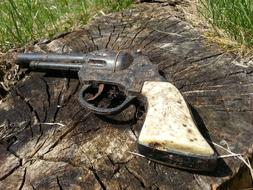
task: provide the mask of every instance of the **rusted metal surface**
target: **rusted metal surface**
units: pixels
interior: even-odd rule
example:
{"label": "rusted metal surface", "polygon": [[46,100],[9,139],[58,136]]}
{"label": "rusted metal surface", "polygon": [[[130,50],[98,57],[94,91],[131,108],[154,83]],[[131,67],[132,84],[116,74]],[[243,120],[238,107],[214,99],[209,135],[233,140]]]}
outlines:
{"label": "rusted metal surface", "polygon": [[132,56],[128,53],[124,51],[115,52],[108,50],[98,50],[100,51],[95,51],[84,54],[80,53],[57,54],[49,53],[21,53],[16,55],[15,62],[22,67],[34,69],[48,69],[71,71],[79,71],[83,66],[87,69],[106,70],[112,72],[120,71],[129,67],[132,61]]}

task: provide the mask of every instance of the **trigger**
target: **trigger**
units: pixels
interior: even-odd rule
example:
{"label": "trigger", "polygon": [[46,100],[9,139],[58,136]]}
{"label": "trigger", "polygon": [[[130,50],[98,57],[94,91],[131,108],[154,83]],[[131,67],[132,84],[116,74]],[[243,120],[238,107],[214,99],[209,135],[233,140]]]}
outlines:
{"label": "trigger", "polygon": [[92,97],[87,99],[87,101],[92,101],[96,99],[96,98],[100,96],[104,89],[104,84],[99,84],[98,86],[98,90],[96,94]]}

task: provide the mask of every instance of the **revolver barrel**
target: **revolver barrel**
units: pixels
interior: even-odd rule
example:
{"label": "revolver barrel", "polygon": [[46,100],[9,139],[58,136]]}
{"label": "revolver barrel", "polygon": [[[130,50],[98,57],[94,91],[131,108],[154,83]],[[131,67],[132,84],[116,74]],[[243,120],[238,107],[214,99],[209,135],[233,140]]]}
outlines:
{"label": "revolver barrel", "polygon": [[35,69],[47,69],[64,70],[79,71],[83,67],[88,68],[94,68],[100,70],[108,70],[113,72],[125,69],[129,67],[133,60],[133,57],[129,53],[122,51],[118,53],[105,51],[106,50],[100,50],[95,52],[84,54],[77,53],[65,54],[50,54],[32,53],[28,53],[18,54],[16,58],[16,63],[23,67],[27,67]]}
{"label": "revolver barrel", "polygon": [[[84,54],[51,54],[31,53],[25,53],[23,54],[18,54],[16,58],[16,62],[17,64],[22,66],[23,67],[34,69],[45,69],[60,70],[79,71],[83,65],[83,63],[87,62],[91,56],[92,55]],[[99,62],[95,63],[98,64],[98,63]]]}

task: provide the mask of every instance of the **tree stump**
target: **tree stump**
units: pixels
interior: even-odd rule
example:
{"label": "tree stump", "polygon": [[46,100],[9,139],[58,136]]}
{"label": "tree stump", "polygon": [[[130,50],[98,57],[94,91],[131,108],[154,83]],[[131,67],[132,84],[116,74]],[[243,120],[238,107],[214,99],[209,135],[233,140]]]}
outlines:
{"label": "tree stump", "polygon": [[[136,140],[145,118],[145,113],[136,122],[128,123],[111,123],[93,114],[80,106],[77,97],[78,90],[81,86],[76,78],[66,72],[53,72],[43,73],[27,72],[25,77],[16,85],[0,105],[0,132],[1,136],[0,153],[0,189],[104,189],[181,189],[233,189],[250,187],[252,183],[249,171],[241,161],[232,157],[219,159],[217,170],[211,173],[196,173],[177,169],[155,163],[137,155]],[[253,143],[253,69],[252,65],[240,62],[232,55],[224,53],[214,46],[206,44],[199,33],[183,20],[178,17],[174,7],[168,4],[150,3],[137,5],[133,9],[96,18],[84,28],[77,31],[60,35],[52,41],[43,42],[27,49],[28,51],[63,52],[88,52],[99,49],[127,50],[140,51],[149,57],[153,64],[157,64],[168,81],[176,85],[192,108],[195,119],[203,134],[214,142],[226,142],[233,152],[242,154],[251,160]],[[118,117],[125,119],[131,118],[134,108],[130,107]],[[222,155],[227,153],[216,147],[214,148]]]}

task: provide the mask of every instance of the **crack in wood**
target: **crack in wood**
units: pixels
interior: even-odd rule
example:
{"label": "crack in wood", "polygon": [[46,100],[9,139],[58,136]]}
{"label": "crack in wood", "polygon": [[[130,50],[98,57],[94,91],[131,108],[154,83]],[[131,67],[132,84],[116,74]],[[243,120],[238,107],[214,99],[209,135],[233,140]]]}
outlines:
{"label": "crack in wood", "polygon": [[99,33],[100,37],[102,37],[101,30],[99,25],[97,25],[97,29]]}
{"label": "crack in wood", "polygon": [[113,46],[112,44],[112,48],[113,50],[115,46],[117,41],[118,41],[118,40],[120,36],[121,35],[122,35],[126,28],[126,24],[122,26],[124,27],[123,28],[121,32],[117,34],[117,35],[113,43],[112,42]]}
{"label": "crack in wood", "polygon": [[87,29],[88,38],[89,38],[96,49],[97,50],[99,50],[98,45],[95,44],[94,39],[90,31],[88,30]]}
{"label": "crack in wood", "polygon": [[33,113],[36,119],[36,120],[40,122],[40,119],[38,114],[34,108],[33,107],[28,100],[27,100],[20,94],[18,89],[16,89],[15,92],[18,97],[27,105],[31,113]]}
{"label": "crack in wood", "polygon": [[100,186],[103,190],[107,190],[107,189],[105,185],[101,179],[100,178],[95,169],[91,167],[92,168],[88,168],[92,173],[97,181],[100,185]]}
{"label": "crack in wood", "polygon": [[116,165],[110,155],[106,155],[108,159],[112,165],[112,166],[116,166]]}
{"label": "crack in wood", "polygon": [[59,94],[57,98],[57,106],[55,112],[53,114],[53,122],[52,120],[53,124],[56,120],[57,115],[61,107],[61,102],[62,102],[64,98],[64,93],[65,89],[64,85],[65,86],[64,84],[63,87],[61,89]]}
{"label": "crack in wood", "polygon": [[134,136],[136,141],[138,138],[138,136],[133,128],[133,126],[130,126],[130,131]]}
{"label": "crack in wood", "polygon": [[30,186],[31,186],[33,190],[37,190],[36,189],[31,183]]}
{"label": "crack in wood", "polygon": [[[61,104],[60,102],[59,105],[58,105],[60,109],[63,109],[69,102],[74,95],[76,95],[76,94],[78,91],[80,87],[80,83],[78,80],[78,83],[74,89],[72,90],[71,91],[71,92],[67,97],[63,95],[60,99]],[[64,90],[65,92],[69,90],[70,77],[69,79],[68,77],[68,85],[67,89]],[[53,121],[56,121],[56,116],[55,116]],[[64,99],[62,98],[63,96],[64,98]]]}
{"label": "crack in wood", "polygon": [[17,139],[14,135],[15,139],[12,143],[11,143],[8,145],[6,150],[17,158],[18,158],[19,162],[20,162],[20,166],[22,166],[23,160],[24,159],[20,157],[16,152],[11,149],[11,147],[17,140]]}
{"label": "crack in wood", "polygon": [[253,112],[253,110],[247,109],[237,110],[223,109],[214,109],[214,111],[225,112],[236,112],[234,113],[239,112]]}
{"label": "crack in wood", "polygon": [[[143,49],[145,49],[151,44],[155,41],[158,42],[165,38],[169,36],[171,34],[166,33],[166,35],[162,36],[161,37],[157,39],[155,38],[151,39],[151,41],[150,41],[143,46]],[[175,25],[176,25],[182,21],[176,21],[176,22],[171,24],[164,29],[167,30]],[[157,31],[157,30],[152,28],[152,31],[153,29],[156,33]]]}
{"label": "crack in wood", "polygon": [[145,183],[144,179],[142,179],[140,175],[139,175],[134,171],[130,170],[127,166],[126,164],[125,167],[126,171],[128,171],[128,173],[132,175],[135,179],[138,179],[136,180],[140,183],[141,187],[145,188],[144,189],[148,188]]}
{"label": "crack in wood", "polygon": [[32,139],[34,137],[33,130],[31,123],[30,121],[29,123],[29,127]]}
{"label": "crack in wood", "polygon": [[14,167],[8,172],[1,177],[0,180],[1,181],[2,181],[8,177],[15,172],[18,168],[22,166],[22,159],[19,160],[19,165],[18,165]]}
{"label": "crack in wood", "polygon": [[[35,150],[28,158],[28,159],[33,158],[36,154],[37,153],[38,153],[47,141],[49,137],[48,138],[48,134],[47,137],[45,139]],[[34,145],[37,146],[37,145],[38,144]]]}
{"label": "crack in wood", "polygon": [[87,111],[87,109],[82,107],[79,109],[72,115],[71,120],[75,121],[76,120],[80,120],[81,118],[82,117],[83,117],[82,113],[84,112],[82,111]]}
{"label": "crack in wood", "polygon": [[71,144],[66,147],[63,148],[59,150],[59,153],[64,151],[68,149],[72,149],[70,148],[76,144],[73,142]]}
{"label": "crack in wood", "polygon": [[55,158],[47,158],[43,157],[46,155],[44,154],[42,155],[37,156],[33,158],[32,158],[29,160],[27,161],[33,161],[33,163],[37,161],[43,161],[48,162],[61,163],[69,165],[74,168],[78,168],[83,166],[81,166],[77,165],[70,161],[62,160]]}
{"label": "crack in wood", "polygon": [[[148,31],[150,32],[146,35],[147,37],[152,36],[152,34],[156,31],[152,28],[149,28],[147,24],[147,26],[146,29],[150,29],[152,31]],[[142,38],[144,39],[140,40],[138,44],[135,44],[135,45],[138,49],[141,45],[147,38]],[[167,20],[167,19],[171,18],[172,15],[168,15],[170,16],[163,19],[161,21],[157,21],[160,23]]]}
{"label": "crack in wood", "polygon": [[139,34],[141,33],[146,29],[147,23],[142,27],[144,28],[142,28],[138,31],[136,32],[134,36],[131,40],[130,43],[128,41],[125,42],[122,46],[123,48],[125,46],[127,42],[130,44],[126,47],[126,49],[129,49]]}
{"label": "crack in wood", "polygon": [[26,172],[27,172],[26,168],[24,168],[24,172],[21,183],[18,189],[18,190],[22,190],[24,186],[26,179]]}
{"label": "crack in wood", "polygon": [[228,76],[230,77],[236,75],[243,74],[247,75],[245,74],[248,74],[246,70],[243,69],[241,70],[229,73]]}
{"label": "crack in wood", "polygon": [[[164,70],[173,66],[177,65],[181,65],[186,62],[189,57],[187,57],[188,55],[192,53],[193,52],[188,52],[190,53],[187,53],[183,61],[179,62],[180,63],[176,62],[168,65],[168,63],[166,62],[162,62],[162,61],[156,65],[161,66],[163,64],[167,63],[167,66],[162,69]],[[157,56],[152,56],[150,59],[152,60],[150,61],[155,60],[158,58],[162,56],[157,52],[162,52],[161,51],[163,45],[161,45],[161,46],[153,48],[154,49],[148,49],[147,52],[152,52],[153,55],[156,55],[156,53],[157,53]],[[175,43],[174,42],[172,47],[171,45],[171,48],[175,47],[175,46],[185,42],[192,42],[200,39],[198,38],[194,38],[190,39],[186,37],[183,37],[181,41],[180,40]],[[171,49],[167,48],[166,51]]]}
{"label": "crack in wood", "polygon": [[38,124],[39,129],[39,133],[40,133],[36,141],[35,146],[38,144],[43,135],[42,125],[40,124]]}
{"label": "crack in wood", "polygon": [[189,62],[190,64],[195,63],[206,60],[212,58],[216,57],[221,56],[225,53],[223,52],[218,52],[220,53],[215,53],[207,56],[201,57],[201,58],[190,61]]}
{"label": "crack in wood", "polygon": [[80,39],[84,46],[84,49],[87,51],[89,51],[89,46],[87,46],[86,41],[85,43],[84,39],[80,38]]}
{"label": "crack in wood", "polygon": [[60,183],[59,177],[57,175],[56,180],[57,178],[57,184],[60,190],[63,190],[63,188],[61,184]]}
{"label": "crack in wood", "polygon": [[[190,51],[188,52],[183,57],[179,58],[184,60],[180,62],[177,61],[172,64],[170,64],[163,68],[165,70],[167,68],[169,68],[176,65],[180,65],[184,63],[193,57],[200,54],[202,52],[197,51],[194,55],[192,51]],[[175,45],[173,46],[180,45],[185,42],[191,42],[198,41],[202,38],[200,37],[194,37],[190,38],[186,36],[181,38],[183,39],[178,41],[172,44]],[[152,52],[152,54],[161,54],[161,46],[157,47],[154,47],[147,49],[147,53]],[[165,49],[162,51],[168,50],[170,49]],[[152,59],[153,60],[154,60],[153,56]],[[166,37],[168,36],[163,36]],[[160,65],[162,64],[161,62]],[[195,48],[194,50],[196,50]]]}
{"label": "crack in wood", "polygon": [[[209,59],[211,59],[215,57],[218,57],[224,54],[222,53],[217,53],[210,55],[206,56],[193,60],[188,60],[188,58],[185,59],[181,62],[177,64],[179,65],[183,65],[184,63],[188,63],[186,64],[190,66],[188,67],[187,67],[184,68],[173,73],[173,78],[176,79],[174,78],[178,75],[182,76],[180,74],[191,67],[192,67],[191,64],[203,61]],[[174,82],[178,82],[180,80],[174,80]],[[215,63],[217,59],[215,59],[214,62]],[[165,67],[164,69],[168,68],[169,67]],[[211,64],[210,62],[209,65]],[[208,65],[203,65],[206,66]],[[202,64],[201,66],[203,66]],[[194,67],[193,69],[195,69]]]}
{"label": "crack in wood", "polygon": [[106,44],[105,49],[107,49],[109,44],[111,40],[112,35],[115,31],[115,26],[113,24],[113,30],[110,34],[108,40]]}
{"label": "crack in wood", "polygon": [[[64,104],[68,103],[71,98],[78,92],[80,86],[80,82],[78,79],[78,83],[74,89],[74,91],[73,89],[67,98],[65,98],[64,103]],[[70,79],[69,77],[69,81],[70,83]],[[69,88],[68,86],[67,91]],[[62,107],[64,106],[63,104]]]}
{"label": "crack in wood", "polygon": [[49,89],[50,89],[50,88],[47,82],[44,78],[40,77],[40,79],[45,85],[45,89],[47,96],[48,107],[50,107],[50,103],[51,97]]}
{"label": "crack in wood", "polygon": [[92,112],[88,112],[84,117],[84,119],[82,121],[74,122],[71,127],[68,128],[63,134],[59,136],[55,142],[49,147],[48,151],[45,152],[44,155],[48,153],[53,150],[53,148],[57,146],[62,140],[62,139],[68,135],[70,133],[77,127],[80,122],[82,122],[88,118],[88,117],[91,113]]}

